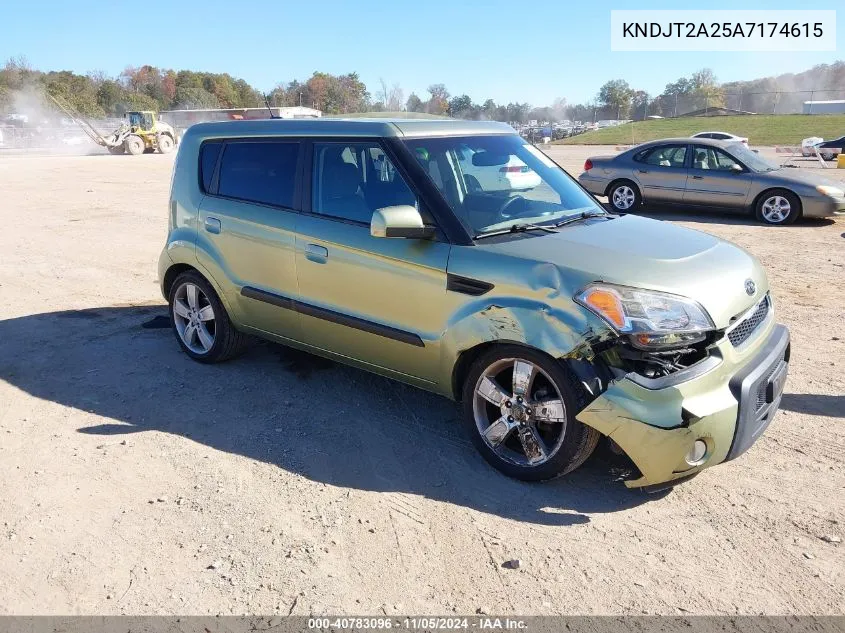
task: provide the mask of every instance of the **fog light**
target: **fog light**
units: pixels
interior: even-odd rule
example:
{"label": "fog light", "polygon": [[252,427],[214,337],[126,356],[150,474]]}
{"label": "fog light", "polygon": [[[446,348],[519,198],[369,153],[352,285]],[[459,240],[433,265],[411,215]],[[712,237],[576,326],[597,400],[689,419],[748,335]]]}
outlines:
{"label": "fog light", "polygon": [[685,461],[690,465],[697,465],[703,462],[705,456],[707,451],[707,444],[701,439],[695,441],[692,447],[685,457]]}

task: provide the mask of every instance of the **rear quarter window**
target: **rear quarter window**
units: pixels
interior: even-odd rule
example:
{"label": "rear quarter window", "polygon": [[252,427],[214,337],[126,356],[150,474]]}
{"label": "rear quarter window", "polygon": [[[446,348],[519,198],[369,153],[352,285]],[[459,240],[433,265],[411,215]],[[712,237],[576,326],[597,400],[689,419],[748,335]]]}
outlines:
{"label": "rear quarter window", "polygon": [[206,142],[201,146],[200,153],[200,160],[199,169],[201,186],[204,192],[210,191],[215,168],[219,157],[222,146],[222,142]]}
{"label": "rear quarter window", "polygon": [[293,206],[299,144],[295,142],[238,142],[228,142],[223,152],[219,173],[218,195],[245,201],[289,208]]}

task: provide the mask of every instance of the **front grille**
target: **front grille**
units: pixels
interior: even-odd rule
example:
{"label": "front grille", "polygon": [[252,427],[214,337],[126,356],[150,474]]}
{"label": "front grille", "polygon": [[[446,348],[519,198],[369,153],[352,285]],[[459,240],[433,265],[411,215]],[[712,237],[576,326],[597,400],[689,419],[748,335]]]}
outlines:
{"label": "front grille", "polygon": [[738,347],[744,343],[765,320],[769,311],[769,298],[768,294],[758,305],[756,309],[747,317],[742,321],[733,327],[733,329],[728,333],[728,337],[733,346]]}

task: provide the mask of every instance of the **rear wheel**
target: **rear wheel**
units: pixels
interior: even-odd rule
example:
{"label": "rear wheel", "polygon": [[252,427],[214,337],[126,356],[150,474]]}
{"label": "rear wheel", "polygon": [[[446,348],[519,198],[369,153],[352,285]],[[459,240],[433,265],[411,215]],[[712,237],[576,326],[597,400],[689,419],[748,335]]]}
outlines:
{"label": "rear wheel", "polygon": [[174,142],[171,136],[165,134],[157,135],[157,141],[158,149],[160,153],[164,154],[168,153],[172,151],[174,147]]}
{"label": "rear wheel", "polygon": [[195,360],[205,363],[221,362],[237,355],[243,350],[247,339],[245,335],[234,328],[222,303],[208,281],[195,271],[187,271],[178,276],[172,285],[169,295],[169,304],[172,327],[177,340],[185,353]]}
{"label": "rear wheel", "polygon": [[613,184],[608,191],[608,199],[611,206],[616,212],[623,213],[627,213],[635,211],[641,205],[641,196],[639,190],[635,184],[629,181],[620,181]]}
{"label": "rear wheel", "polygon": [[799,217],[801,210],[800,201],[796,195],[789,191],[783,190],[771,190],[760,196],[755,207],[755,215],[758,220],[766,224],[775,225],[787,225],[793,223]]}
{"label": "rear wheel", "polygon": [[145,144],[142,138],[134,134],[127,137],[124,143],[125,148],[128,153],[132,155],[139,155],[143,153],[145,149]]}
{"label": "rear wheel", "polygon": [[500,345],[481,355],[473,364],[463,388],[464,424],[475,446],[490,464],[508,476],[527,481],[547,480],[570,472],[580,466],[593,451],[600,437],[598,432],[574,419],[580,408],[575,385],[562,367],[543,353],[517,345]]}

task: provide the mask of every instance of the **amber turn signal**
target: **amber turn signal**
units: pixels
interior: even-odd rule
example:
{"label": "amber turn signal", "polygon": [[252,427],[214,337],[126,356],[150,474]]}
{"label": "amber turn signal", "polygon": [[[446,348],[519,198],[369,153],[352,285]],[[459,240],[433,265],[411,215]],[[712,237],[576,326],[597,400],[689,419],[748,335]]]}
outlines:
{"label": "amber turn signal", "polygon": [[625,327],[625,318],[622,303],[619,297],[611,291],[598,288],[593,288],[587,292],[583,299],[586,304],[614,325],[621,329]]}

